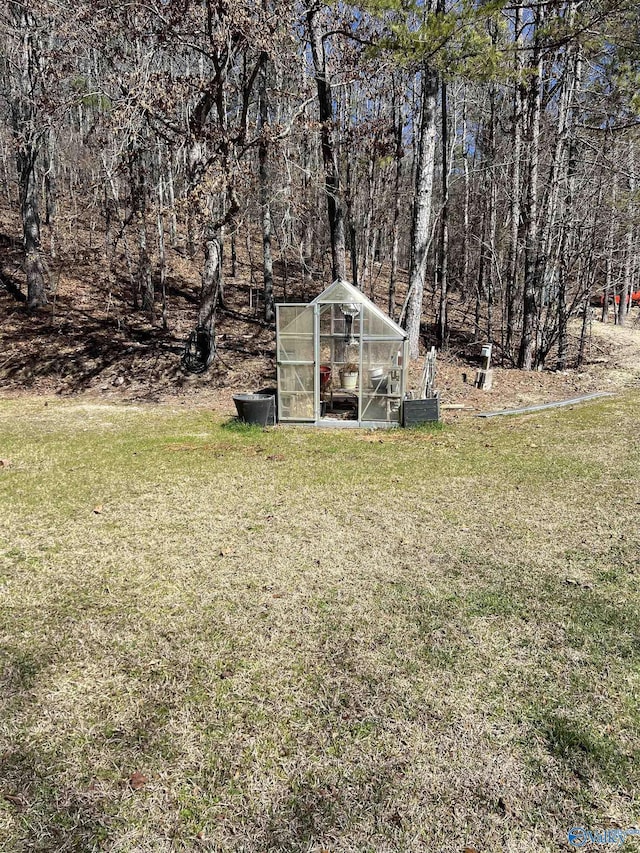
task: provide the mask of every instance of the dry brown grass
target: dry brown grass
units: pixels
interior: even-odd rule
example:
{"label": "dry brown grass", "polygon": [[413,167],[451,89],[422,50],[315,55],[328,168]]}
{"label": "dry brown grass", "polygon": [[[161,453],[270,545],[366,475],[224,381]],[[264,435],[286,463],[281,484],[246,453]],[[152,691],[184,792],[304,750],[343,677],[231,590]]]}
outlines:
{"label": "dry brown grass", "polygon": [[0,569],[2,676],[0,730],[0,849],[4,851],[315,851],[460,851],[467,845],[485,851],[552,851],[565,847],[569,826],[629,826],[638,821],[638,559],[638,463],[637,394],[499,423],[468,422],[440,431],[385,433],[229,429],[209,413],[168,406],[132,407],[26,399],[0,403]]}

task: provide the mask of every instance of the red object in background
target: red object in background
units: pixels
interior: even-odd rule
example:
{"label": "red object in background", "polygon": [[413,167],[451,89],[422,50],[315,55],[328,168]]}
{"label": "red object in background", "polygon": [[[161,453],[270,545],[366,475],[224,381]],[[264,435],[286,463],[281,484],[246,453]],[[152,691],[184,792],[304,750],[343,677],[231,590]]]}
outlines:
{"label": "red object in background", "polygon": [[320,381],[321,389],[323,390],[327,388],[331,380],[331,368],[326,365],[321,365],[319,369],[320,373]]}
{"label": "red object in background", "polygon": [[[640,290],[631,293],[630,297],[630,301],[632,306],[640,306]],[[615,304],[618,305],[620,304],[620,295],[615,295]],[[604,295],[600,297],[600,305],[604,305]],[[611,297],[609,297],[609,301],[612,301]]]}

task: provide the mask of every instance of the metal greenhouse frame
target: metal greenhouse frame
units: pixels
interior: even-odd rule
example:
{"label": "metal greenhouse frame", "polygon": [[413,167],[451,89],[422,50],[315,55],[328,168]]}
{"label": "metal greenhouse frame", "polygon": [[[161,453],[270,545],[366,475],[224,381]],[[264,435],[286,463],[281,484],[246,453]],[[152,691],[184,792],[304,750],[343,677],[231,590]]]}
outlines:
{"label": "metal greenhouse frame", "polygon": [[406,332],[354,286],[344,281],[336,281],[309,304],[280,304],[276,306],[278,421],[285,423],[305,423],[320,426],[355,427],[387,427],[400,425],[405,392],[408,360]]}

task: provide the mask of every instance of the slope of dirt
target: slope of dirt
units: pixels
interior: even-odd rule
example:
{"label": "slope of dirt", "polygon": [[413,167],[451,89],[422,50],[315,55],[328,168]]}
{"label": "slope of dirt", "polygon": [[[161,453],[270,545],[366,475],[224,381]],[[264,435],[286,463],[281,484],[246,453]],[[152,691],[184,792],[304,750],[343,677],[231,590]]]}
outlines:
{"label": "slope of dirt", "polygon": [[[640,387],[640,312],[634,308],[625,328],[593,320],[585,349],[585,358],[581,368],[562,371],[538,371],[526,372],[508,368],[494,367],[493,388],[489,391],[478,390],[473,385],[475,370],[472,357],[468,355],[466,360],[447,355],[439,357],[437,382],[444,404],[464,405],[466,409],[445,411],[445,418],[454,419],[468,413],[518,407],[557,401],[597,391],[620,391],[626,388]],[[580,322],[572,327],[573,348],[577,349],[580,333]]]}
{"label": "slope of dirt", "polygon": [[[185,372],[180,364],[184,346],[196,322],[200,274],[198,260],[188,259],[180,248],[168,251],[167,290],[167,329],[163,329],[161,319],[162,308],[158,294],[155,323],[144,312],[131,309],[132,293],[124,255],[119,257],[115,276],[110,279],[102,244],[94,239],[89,227],[58,235],[59,249],[51,274],[54,290],[47,307],[30,317],[25,308],[25,288],[17,221],[0,211],[0,386],[5,393],[88,394],[132,400],[158,401],[170,397],[202,398],[204,403],[218,397],[231,400],[225,389],[250,389],[270,381],[275,372],[273,363],[274,333],[260,318],[250,258],[239,258],[236,279],[226,274],[224,308],[219,312],[216,363],[206,375],[196,376]],[[282,286],[277,298],[283,299]]]}
{"label": "slope of dirt", "polygon": [[619,326],[597,322],[592,323],[589,356],[594,364],[600,365],[601,371],[605,380],[617,387],[640,383],[640,312],[636,309],[632,314],[627,325]]}
{"label": "slope of dirt", "polygon": [[[160,302],[156,307],[156,321],[131,308],[132,296],[124,254],[119,257],[116,272],[110,279],[101,242],[95,235],[95,227],[70,222],[57,233],[58,257],[52,268],[53,292],[48,306],[33,317],[25,309],[21,248],[17,219],[6,212],[0,212],[0,387],[5,394],[79,394],[132,401],[159,401],[171,399],[232,413],[232,393],[272,386],[275,380],[274,331],[260,318],[258,253],[249,246],[239,251],[236,278],[225,270],[225,303],[218,316],[216,364],[204,375],[191,375],[181,368],[181,354],[196,317],[200,273],[198,259],[190,260],[179,247],[168,252],[167,291],[167,329],[162,329]],[[448,353],[439,355],[437,383],[444,404],[463,408],[445,409],[445,417],[452,420],[474,412],[557,400],[597,390],[612,390],[640,384],[640,311],[634,308],[624,328],[592,321],[582,368],[561,373],[548,371],[526,373],[495,364],[493,390],[481,392],[472,386],[482,343],[471,340],[472,306],[462,303],[452,304],[452,343]],[[330,281],[321,271],[303,284],[299,261],[281,261],[276,270],[276,300],[303,302],[315,297]],[[378,270],[373,299],[385,309],[385,270]],[[422,362],[412,364],[410,387],[418,388]],[[426,324],[423,339],[426,346],[434,342],[433,327]],[[572,329],[572,346],[576,352],[580,323]],[[433,320],[434,309],[427,301],[427,319]],[[397,298],[402,299],[403,281]]]}

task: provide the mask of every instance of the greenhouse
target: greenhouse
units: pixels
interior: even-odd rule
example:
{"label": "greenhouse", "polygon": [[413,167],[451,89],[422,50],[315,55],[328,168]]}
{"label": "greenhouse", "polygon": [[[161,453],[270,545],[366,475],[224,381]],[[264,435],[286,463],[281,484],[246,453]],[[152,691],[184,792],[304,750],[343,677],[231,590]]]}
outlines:
{"label": "greenhouse", "polygon": [[321,426],[339,426],[386,427],[400,425],[406,383],[407,353],[406,333],[359,290],[345,281],[336,281],[310,303],[276,305],[278,420],[285,423],[306,423]]}

